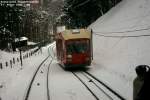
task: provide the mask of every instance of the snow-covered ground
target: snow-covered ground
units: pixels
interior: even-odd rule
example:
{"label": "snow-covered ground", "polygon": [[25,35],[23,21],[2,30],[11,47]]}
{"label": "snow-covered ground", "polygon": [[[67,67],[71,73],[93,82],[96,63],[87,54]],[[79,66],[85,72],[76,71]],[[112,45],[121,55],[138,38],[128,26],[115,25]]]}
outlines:
{"label": "snow-covered ground", "polygon": [[[136,76],[135,71],[135,67],[140,64],[145,64],[149,65],[150,53],[150,46],[149,48],[150,42],[150,23],[149,25],[150,17],[150,10],[149,6],[150,4],[150,0],[124,0],[113,8],[107,13],[92,24],[88,27],[93,29],[94,59],[90,68],[89,72],[93,74],[109,86],[118,93],[128,100],[132,100],[133,92],[132,94],[133,85],[133,81]],[[55,53],[52,55],[53,49],[52,49],[55,43],[42,48],[42,53],[34,55],[31,57],[24,60],[22,68],[18,62],[12,68],[8,67],[0,70],[0,99],[5,100],[23,100],[26,91],[29,83],[35,71],[39,65],[42,61],[44,59],[49,55],[55,56]],[[84,86],[82,86],[80,82],[75,79],[70,72],[65,71],[58,66],[57,61],[53,61],[51,68],[49,77],[50,83],[50,90],[51,88],[50,94],[51,99],[58,100],[91,100],[95,99],[91,97],[91,94],[85,90]],[[42,66],[44,68],[40,69],[41,75],[40,73],[39,78],[35,81],[33,90],[38,92],[39,96],[34,94],[36,96],[36,100],[45,100],[45,95],[44,88],[42,84],[47,84],[43,82],[45,81],[46,73],[50,59]],[[19,57],[18,53],[11,54],[1,51],[0,52],[0,62],[10,61],[13,57]],[[38,87],[37,83],[41,83]],[[33,98],[28,98],[33,100]]]}
{"label": "snow-covered ground", "polygon": [[[31,77],[33,74],[35,69],[41,62],[48,54],[47,50],[45,51],[44,50],[43,48],[43,52],[45,52],[47,53],[45,54],[41,54],[40,50],[33,55],[28,58],[24,59],[23,62],[23,66],[21,66],[20,62],[18,62],[17,63],[16,58],[19,58],[19,51],[18,53],[16,52],[13,54],[8,53],[3,51],[0,51],[1,56],[0,60],[2,64],[3,62],[3,69],[0,69],[0,96],[1,100],[22,100],[22,99],[24,95],[25,90],[27,87],[29,80],[30,82]],[[10,66],[9,60],[12,60],[12,58],[15,58],[15,64],[12,64],[12,69]],[[30,52],[31,50],[29,51],[21,53],[23,54],[23,55]],[[5,62],[6,61],[8,61],[8,67],[6,67]],[[35,49],[31,49],[33,50]]]}

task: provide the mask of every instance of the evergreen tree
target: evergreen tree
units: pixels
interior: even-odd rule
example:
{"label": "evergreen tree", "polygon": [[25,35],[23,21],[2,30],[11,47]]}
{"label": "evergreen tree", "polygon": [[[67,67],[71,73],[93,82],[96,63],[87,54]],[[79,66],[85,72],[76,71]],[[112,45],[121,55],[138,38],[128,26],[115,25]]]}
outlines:
{"label": "evergreen tree", "polygon": [[68,23],[65,23],[70,25],[68,26],[75,27],[85,27],[92,23],[94,21],[100,16],[107,12],[110,8],[117,4],[120,0],[65,0],[64,11],[66,13],[66,17],[70,20],[68,21],[70,22],[66,21]]}

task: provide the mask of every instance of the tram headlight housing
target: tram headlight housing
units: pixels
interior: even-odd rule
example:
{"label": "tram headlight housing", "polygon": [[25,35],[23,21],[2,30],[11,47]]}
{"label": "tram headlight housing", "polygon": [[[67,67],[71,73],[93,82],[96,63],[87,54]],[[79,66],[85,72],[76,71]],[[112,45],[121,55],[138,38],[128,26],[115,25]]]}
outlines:
{"label": "tram headlight housing", "polygon": [[70,59],[72,58],[72,55],[67,55],[67,58]]}
{"label": "tram headlight housing", "polygon": [[72,61],[72,55],[67,55],[67,61],[70,62]]}

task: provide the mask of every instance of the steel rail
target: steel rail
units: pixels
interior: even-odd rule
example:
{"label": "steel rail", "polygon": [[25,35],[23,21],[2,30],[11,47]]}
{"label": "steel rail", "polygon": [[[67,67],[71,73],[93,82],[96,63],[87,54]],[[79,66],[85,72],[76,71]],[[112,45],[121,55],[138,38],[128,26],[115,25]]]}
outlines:
{"label": "steel rail", "polygon": [[82,73],[89,81],[90,82],[92,83],[101,91],[111,100],[113,100],[113,98],[107,93],[99,86],[98,87],[98,83],[97,85],[93,80],[93,79],[88,76],[87,77],[88,73],[86,76],[86,73]]}
{"label": "steel rail", "polygon": [[33,82],[37,74],[37,72],[38,72],[40,68],[43,64],[50,56],[49,56],[45,58],[38,67],[35,72],[29,84],[29,86],[27,92],[25,96],[25,99],[23,100],[28,100],[28,99],[31,89]]}
{"label": "steel rail", "polygon": [[122,100],[127,100],[125,98],[120,95],[120,94],[116,92],[108,86],[103,82],[101,81],[93,75],[90,73],[86,71],[83,71],[94,79],[105,87],[111,92],[115,95]]}
{"label": "steel rail", "polygon": [[47,96],[48,100],[50,100],[50,93],[49,84],[49,80],[48,79],[49,79],[48,75],[49,77],[50,67],[50,66],[53,60],[53,57],[52,59],[48,66],[47,76],[47,86],[46,84],[47,88]]}
{"label": "steel rail", "polygon": [[90,93],[94,96],[96,100],[100,100],[95,94],[86,84],[75,72],[72,72],[75,77],[83,84]]}

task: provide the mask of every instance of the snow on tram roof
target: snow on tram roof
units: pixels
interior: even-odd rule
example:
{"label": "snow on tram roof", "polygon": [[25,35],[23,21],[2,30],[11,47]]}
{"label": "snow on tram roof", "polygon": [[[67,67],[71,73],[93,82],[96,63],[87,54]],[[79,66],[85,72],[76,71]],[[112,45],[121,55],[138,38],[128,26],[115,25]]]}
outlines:
{"label": "snow on tram roof", "polygon": [[66,30],[62,32],[62,35],[65,40],[74,39],[81,38],[85,38],[90,39],[91,35],[91,32],[89,30],[85,29],[73,29],[71,30]]}

